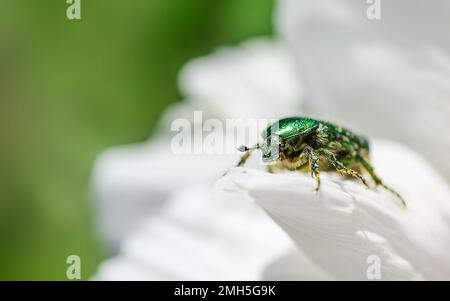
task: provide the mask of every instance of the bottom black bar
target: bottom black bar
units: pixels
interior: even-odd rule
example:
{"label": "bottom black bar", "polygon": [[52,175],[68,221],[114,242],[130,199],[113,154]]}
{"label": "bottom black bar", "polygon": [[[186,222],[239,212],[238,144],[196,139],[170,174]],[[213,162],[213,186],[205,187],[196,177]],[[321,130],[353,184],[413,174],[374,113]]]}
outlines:
{"label": "bottom black bar", "polygon": [[[173,282],[169,281],[147,282],[99,282],[75,281],[73,282],[0,282],[0,290],[4,293],[9,290],[17,296],[23,293],[30,293],[34,296],[44,293],[54,294],[59,291],[65,296],[69,295],[73,297],[78,296],[84,299],[92,293],[110,294],[120,298],[129,298],[137,293],[145,300],[154,300],[159,298],[185,300],[183,299],[200,300],[209,300],[241,297],[242,298],[282,298],[298,296],[298,300],[309,300],[316,297],[328,296],[333,298],[340,296],[362,300],[375,297],[387,298],[392,290],[396,290],[404,296],[411,294],[416,295],[428,287],[433,294],[441,292],[446,294],[450,288],[449,282],[386,282],[382,281],[364,282],[347,282],[343,281],[329,282],[261,281],[250,282],[230,281],[223,282],[217,281],[183,281]],[[385,290],[389,288],[389,293]]]}

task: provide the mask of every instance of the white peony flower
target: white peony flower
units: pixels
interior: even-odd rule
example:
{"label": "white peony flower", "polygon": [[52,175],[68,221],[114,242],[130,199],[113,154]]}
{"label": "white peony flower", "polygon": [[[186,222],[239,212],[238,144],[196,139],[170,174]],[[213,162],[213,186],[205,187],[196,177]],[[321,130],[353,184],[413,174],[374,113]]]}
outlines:
{"label": "white peony flower", "polygon": [[[180,73],[180,86],[187,100],[170,108],[162,118],[159,135],[148,143],[111,149],[100,156],[94,169],[93,186],[98,205],[100,229],[116,255],[102,264],[94,278],[102,280],[311,280],[371,279],[368,271],[373,258],[380,260],[380,275],[383,280],[450,279],[450,262],[445,255],[450,246],[450,194],[448,184],[424,160],[430,161],[450,180],[450,164],[444,159],[450,149],[450,141],[446,132],[449,128],[449,70],[448,41],[439,34],[448,22],[445,12],[446,1],[436,0],[441,6],[426,6],[417,0],[383,1],[381,21],[369,21],[366,17],[367,3],[347,0],[280,0],[275,20],[282,39],[273,41],[261,39],[246,42],[234,48],[224,48],[212,55],[192,61]],[[403,210],[392,195],[380,189],[365,190],[360,183],[324,172],[320,193],[314,193],[315,182],[308,175],[299,173],[271,174],[250,167],[261,169],[257,156],[251,159],[247,168],[233,169],[221,180],[221,174],[236,163],[239,155],[175,155],[170,148],[170,123],[177,118],[192,119],[193,110],[201,110],[206,118],[277,118],[305,113],[340,122],[370,136],[384,136],[411,146],[414,150],[389,141],[375,140],[372,153],[374,166],[385,182],[399,190],[408,202],[408,208]]]}

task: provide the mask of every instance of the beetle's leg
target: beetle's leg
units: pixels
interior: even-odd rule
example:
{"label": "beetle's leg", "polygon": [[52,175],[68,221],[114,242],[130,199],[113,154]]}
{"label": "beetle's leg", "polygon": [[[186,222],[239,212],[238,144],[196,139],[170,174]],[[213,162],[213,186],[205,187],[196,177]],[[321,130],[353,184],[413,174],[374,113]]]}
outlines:
{"label": "beetle's leg", "polygon": [[270,173],[276,173],[276,169],[275,165],[271,164],[273,165],[267,165],[267,171]]}
{"label": "beetle's leg", "polygon": [[[249,158],[253,149],[247,149],[243,155],[241,157],[239,161],[235,167],[240,167],[244,165]],[[221,176],[225,176],[228,172],[230,170],[228,170]]]}
{"label": "beetle's leg", "polygon": [[357,159],[361,164],[367,171],[374,181],[377,186],[380,185],[382,185],[382,180],[378,177],[370,163],[363,158],[362,156],[358,155],[357,154]]}
{"label": "beetle's leg", "polygon": [[357,159],[361,164],[367,171],[374,181],[377,186],[379,185],[399,198],[399,199],[404,207],[407,207],[406,202],[400,194],[392,188],[384,184],[379,176],[375,173],[374,169],[370,163],[365,159],[361,156],[359,155],[358,154]]}
{"label": "beetle's leg", "polygon": [[236,166],[236,167],[240,167],[244,165],[250,156],[251,154],[251,150],[247,151],[241,156],[241,157],[237,165]]}
{"label": "beetle's leg", "polygon": [[342,175],[349,175],[358,179],[364,184],[367,189],[369,189],[370,188],[367,182],[363,176],[359,173],[354,170],[347,167],[341,162],[337,160],[336,156],[331,152],[327,150],[321,148],[318,152],[327,159],[336,170],[336,171]]}
{"label": "beetle's leg", "polygon": [[316,191],[319,191],[320,185],[320,173],[319,166],[318,161],[319,163],[319,157],[312,147],[308,146],[305,149],[305,150],[308,156],[309,164],[310,164],[311,176],[316,179]]}
{"label": "beetle's leg", "polygon": [[260,148],[259,144],[256,144],[256,145],[250,148],[244,145],[241,146],[237,149],[241,152],[244,152],[244,155],[242,155],[236,167],[240,167],[244,165],[250,156],[252,151]]}

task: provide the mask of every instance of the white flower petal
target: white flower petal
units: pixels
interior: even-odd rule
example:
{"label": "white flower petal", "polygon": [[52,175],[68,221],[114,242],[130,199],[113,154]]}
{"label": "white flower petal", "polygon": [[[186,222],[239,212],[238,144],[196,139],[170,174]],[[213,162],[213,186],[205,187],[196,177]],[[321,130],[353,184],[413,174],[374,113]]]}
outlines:
{"label": "white flower petal", "polygon": [[419,157],[409,150],[394,143],[379,141],[373,144],[374,165],[385,181],[400,191],[408,202],[407,210],[402,209],[395,197],[389,193],[378,188],[374,190],[365,190],[362,184],[352,180],[344,180],[338,176],[323,173],[321,189],[317,195],[314,191],[315,183],[308,175],[296,173],[271,174],[251,169],[239,168],[233,170],[217,184],[219,188],[227,187],[226,191],[239,192],[263,208],[291,237],[304,252],[317,264],[337,279],[350,279],[361,280],[366,279],[367,259],[369,255],[377,255],[381,260],[382,279],[389,280],[450,279],[450,260],[447,255],[450,247],[450,190],[442,179]]}
{"label": "white flower petal", "polygon": [[[98,280],[257,280],[264,278],[270,280],[286,279],[288,277],[321,279],[327,275],[304,257],[300,252],[296,251],[293,243],[289,238],[260,208],[239,198],[214,199],[208,186],[198,186],[185,189],[173,195],[167,207],[155,217],[146,219],[123,243],[119,255],[103,263],[94,278]],[[277,258],[281,258],[286,254],[301,264],[296,271],[280,271],[278,262],[274,262]]]}
{"label": "white flower petal", "polygon": [[204,58],[198,58],[188,63],[180,73],[180,83],[181,89],[186,95],[189,101],[196,107],[204,110],[216,118],[260,118],[269,119],[295,114],[300,110],[302,91],[293,60],[286,45],[280,41],[274,41],[266,39],[253,39],[245,42],[234,48],[221,48],[215,53]]}
{"label": "white flower petal", "polygon": [[94,192],[97,203],[99,216],[98,221],[103,236],[113,249],[117,249],[121,240],[135,228],[141,220],[159,214],[173,192],[192,185],[213,183],[218,178],[231,166],[235,164],[238,155],[177,155],[172,152],[169,139],[159,139],[152,143],[117,147],[103,153],[97,160],[93,175]]}

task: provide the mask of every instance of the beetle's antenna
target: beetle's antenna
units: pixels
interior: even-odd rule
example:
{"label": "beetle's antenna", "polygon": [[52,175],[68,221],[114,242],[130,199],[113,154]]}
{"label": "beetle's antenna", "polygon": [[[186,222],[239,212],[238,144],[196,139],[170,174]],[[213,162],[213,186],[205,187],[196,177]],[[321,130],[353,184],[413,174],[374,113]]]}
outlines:
{"label": "beetle's antenna", "polygon": [[[237,167],[243,166],[249,157],[250,157],[251,153],[250,151],[255,149],[259,149],[260,148],[259,144],[254,145],[256,146],[250,148],[244,145],[238,147],[238,151],[243,152],[245,152],[245,154],[243,154],[240,160],[236,166]],[[228,172],[230,170],[228,170],[221,176],[225,176]]]}
{"label": "beetle's antenna", "polygon": [[254,147],[250,148],[244,145],[240,145],[242,146],[238,147],[238,151],[242,152],[246,152],[251,150],[258,149],[260,148],[259,144],[256,144]]}
{"label": "beetle's antenna", "polygon": [[236,149],[241,152],[245,152],[249,150],[250,150],[247,146],[243,145],[242,145]]}

